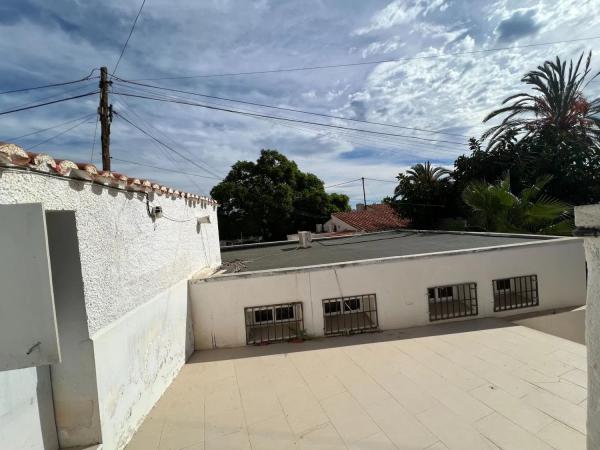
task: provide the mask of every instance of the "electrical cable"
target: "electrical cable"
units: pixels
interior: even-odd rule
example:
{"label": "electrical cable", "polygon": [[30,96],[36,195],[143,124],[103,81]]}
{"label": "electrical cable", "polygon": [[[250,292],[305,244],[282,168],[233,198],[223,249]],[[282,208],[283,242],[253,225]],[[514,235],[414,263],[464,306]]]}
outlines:
{"label": "electrical cable", "polygon": [[168,91],[221,100],[231,102],[267,108],[310,115],[335,119],[355,122],[410,130],[435,134],[439,134],[460,137],[465,137],[469,138],[471,136],[427,129],[404,126],[382,122],[376,122],[326,114],[290,108],[276,106],[241,100],[210,95],[189,91],[158,86],[130,81],[115,77],[118,80],[126,83]]}
{"label": "electrical cable", "polygon": [[[158,170],[186,175],[203,178],[215,179],[214,177],[210,176],[203,175],[171,169],[161,167],[147,164],[128,160],[111,156],[111,159],[117,161],[128,163],[139,166],[146,167]],[[223,179],[218,179],[221,180]]]}
{"label": "electrical cable", "polygon": [[143,8],[145,4],[146,0],[143,0],[131,28],[128,36],[124,44],[117,62],[113,71],[113,74],[115,74],[117,70],[119,64],[124,54],[126,48],[131,37],[133,33],[138,20],[141,14]]}
{"label": "electrical cable", "polygon": [[[156,133],[169,141],[173,146],[179,147],[179,144],[177,143],[167,135],[156,128],[142,117],[132,108],[130,108],[129,104],[126,102],[124,97],[119,97],[119,103],[123,102],[122,106],[127,110],[127,112],[132,114],[144,125],[151,128]],[[172,165],[173,169],[178,170],[176,165],[168,151],[160,145],[153,140],[150,141],[164,154],[171,165]],[[182,172],[179,172],[185,175],[192,184],[200,191],[202,190],[200,186],[188,175]],[[206,164],[203,165],[214,171],[214,169]],[[189,152],[186,153],[191,157],[194,156]],[[185,150],[182,146],[182,151]]]}
{"label": "electrical cable", "polygon": [[179,156],[195,166],[208,173],[214,176],[215,179],[221,180],[223,178],[219,177],[210,170],[203,167],[193,160],[181,154],[181,153],[152,135],[148,132],[132,122],[128,119],[121,113],[115,111],[114,114],[120,117],[132,126],[137,129],[141,132],[171,151],[179,155]]}
{"label": "electrical cable", "polygon": [[358,179],[346,181],[347,182],[343,182],[336,184],[325,186],[324,185],[324,189],[326,189],[352,183],[356,182],[361,181],[361,178],[358,178]]}
{"label": "electrical cable", "polygon": [[27,146],[27,150],[31,150],[47,142],[67,133],[72,130],[84,124],[91,116],[95,114],[96,113],[91,113],[93,114],[88,114],[84,119],[73,126],[52,136],[37,143],[31,146]]}
{"label": "electrical cable", "polygon": [[97,118],[93,136],[91,152],[90,157],[90,164],[93,163],[94,150],[95,148],[96,138],[99,121],[99,115]]}
{"label": "electrical cable", "polygon": [[61,128],[60,127],[80,120],[89,115],[85,115],[56,125],[43,129],[23,135],[14,137],[6,138],[5,141],[10,142],[14,141],[37,134],[57,128]]}
{"label": "electrical cable", "polygon": [[190,102],[179,100],[167,100],[158,98],[120,92],[115,92],[115,94],[158,101],[175,103],[215,110],[248,116],[258,118],[265,118],[289,122],[296,123],[316,125],[329,128],[347,130],[377,135],[399,137],[424,141],[446,143],[460,145],[465,145],[466,143],[436,139],[432,139],[414,136],[375,131],[371,130],[359,129],[330,124],[326,124],[296,119],[273,116],[262,114],[245,112],[231,109],[213,106],[205,104]]}
{"label": "electrical cable", "polygon": [[595,36],[548,42],[503,47],[451,53],[440,55],[428,55],[391,59],[330,65],[300,67],[253,71],[224,73],[191,75],[187,76],[178,76],[147,78],[134,79],[133,81],[183,80],[184,79],[205,78],[238,76],[268,74],[286,72],[306,71],[371,65],[394,62],[402,62],[416,60],[433,59],[457,56],[488,53],[499,51],[516,50],[520,49],[551,45],[600,39],[600,35]]}
{"label": "electrical cable", "polygon": [[99,91],[91,92],[61,99],[43,103],[32,105],[11,110],[4,111],[0,112],[0,115],[3,115],[22,111],[32,109],[39,107],[45,106],[62,102],[75,99],[86,97],[92,95],[96,95]]}
{"label": "electrical cable", "polygon": [[92,75],[96,69],[93,69],[88,76],[81,79],[70,81],[39,86],[19,89],[11,90],[0,92],[0,95],[28,91],[42,89],[73,84],[85,81],[94,78],[98,78],[98,76],[92,78]]}

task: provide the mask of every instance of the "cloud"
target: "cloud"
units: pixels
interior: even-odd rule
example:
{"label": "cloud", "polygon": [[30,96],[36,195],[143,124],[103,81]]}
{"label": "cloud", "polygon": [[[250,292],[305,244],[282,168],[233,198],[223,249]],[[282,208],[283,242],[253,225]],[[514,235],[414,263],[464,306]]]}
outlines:
{"label": "cloud", "polygon": [[[301,169],[316,174],[329,184],[362,177],[392,179],[412,164],[428,159],[450,167],[455,156],[465,151],[466,136],[481,134],[481,118],[507,96],[523,89],[520,80],[524,73],[555,54],[567,59],[593,45],[595,41],[449,57],[449,53],[487,49],[498,45],[499,36],[515,36],[514,16],[534,20],[538,29],[520,42],[543,42],[583,37],[600,27],[600,15],[596,14],[597,0],[530,0],[516,11],[513,0],[481,1],[376,0],[365,2],[306,0],[300,3],[294,0],[241,2],[211,0],[202,2],[156,0],[147,2],[117,73],[125,79],[149,78],[337,64],[374,59],[389,59],[419,56],[436,58],[343,68],[249,76],[153,81],[158,85],[230,98],[345,117],[448,132],[450,136],[338,120],[190,96],[193,101],[236,109],[401,135],[385,136],[249,117],[195,107],[116,96],[124,87],[115,82],[110,99],[117,111],[194,161],[223,176],[236,160],[255,160],[262,148],[276,148],[297,161]],[[139,0],[105,0],[101,8],[82,0],[3,0],[0,4],[0,86],[5,90],[80,78],[101,65],[113,67],[139,7]],[[206,176],[206,172],[155,143],[116,116],[112,126],[111,145],[114,157]],[[19,113],[0,116],[0,140],[29,133],[96,112],[98,99],[94,96]],[[34,148],[62,158],[89,161],[96,122],[92,121]],[[149,178],[182,189],[208,194],[215,181],[114,161],[114,169],[129,175]],[[91,80],[83,84],[2,96],[0,110],[34,102],[41,98],[94,91],[98,80]],[[367,195],[372,202],[390,194],[393,183],[368,183]],[[24,147],[32,146],[66,129],[70,125],[19,140]],[[350,193],[355,203],[363,196],[360,186],[347,185],[332,190]],[[600,94],[600,82],[588,86],[589,95]],[[97,134],[93,160],[99,164],[99,147]],[[410,136],[449,142],[422,141]]]}
{"label": "cloud", "polygon": [[500,22],[496,29],[496,33],[500,42],[511,42],[536,33],[540,29],[540,25],[536,21],[536,11],[532,9],[524,11],[516,11],[508,18]]}

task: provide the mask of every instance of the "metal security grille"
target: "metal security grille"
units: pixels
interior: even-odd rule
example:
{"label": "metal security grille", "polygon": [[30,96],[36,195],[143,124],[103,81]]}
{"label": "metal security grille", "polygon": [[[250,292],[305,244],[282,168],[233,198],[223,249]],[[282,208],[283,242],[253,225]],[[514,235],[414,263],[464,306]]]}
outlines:
{"label": "metal security grille", "polygon": [[303,331],[303,311],[301,302],[288,303],[244,308],[246,332],[246,340],[247,344],[258,344],[272,342],[281,342],[300,337]]}
{"label": "metal security grille", "polygon": [[476,283],[464,283],[460,284],[434,287],[428,288],[429,314],[430,321],[436,321],[460,317],[473,316],[478,315],[477,288]]}
{"label": "metal security grille", "polygon": [[361,295],[335,298],[323,299],[324,331],[324,335],[350,334],[376,330],[378,326],[376,294]]}
{"label": "metal security grille", "polygon": [[494,311],[502,311],[530,307],[539,305],[539,301],[537,275],[522,276],[493,280],[494,298]]}

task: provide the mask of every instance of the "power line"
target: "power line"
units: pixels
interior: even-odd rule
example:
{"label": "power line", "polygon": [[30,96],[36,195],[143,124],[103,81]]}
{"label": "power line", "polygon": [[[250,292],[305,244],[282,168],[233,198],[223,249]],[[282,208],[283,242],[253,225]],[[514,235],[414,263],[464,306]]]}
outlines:
{"label": "power line", "polygon": [[431,59],[474,54],[489,53],[499,51],[504,51],[566,43],[592,40],[600,38],[600,36],[592,36],[590,37],[573,39],[516,46],[498,47],[494,48],[470,51],[450,53],[442,55],[430,55],[381,60],[339,64],[276,69],[255,71],[208,74],[203,74],[184,76],[179,76],[148,78],[141,78],[133,81],[147,81],[170,80],[221,77],[251,75],[268,74],[275,73],[316,70],[338,68],[373,65],[392,62],[400,62],[416,60]]}
{"label": "power line", "polygon": [[84,118],[84,117],[88,117],[90,115],[85,115],[56,125],[43,129],[23,135],[14,137],[6,138],[6,141],[10,141],[8,142],[19,140],[23,138],[27,137],[44,132],[52,129],[59,128],[62,126],[78,121]]}
{"label": "power line", "polygon": [[114,114],[120,117],[132,126],[164,147],[170,150],[195,166],[206,172],[210,173],[216,179],[223,180],[211,171],[201,166],[193,160],[180,153],[180,152],[171,147],[141,128],[137,125],[132,122],[128,119],[121,113],[114,111]]}
{"label": "power line", "polygon": [[129,41],[132,35],[143,8],[145,4],[146,0],[143,0],[140,7],[135,19],[133,23],[128,36],[124,44],[117,62],[113,71],[113,76],[116,72],[119,64],[122,58]]}
{"label": "power line", "polygon": [[436,139],[432,139],[414,136],[390,133],[371,130],[359,129],[336,125],[319,123],[297,119],[287,118],[256,113],[252,113],[198,103],[179,100],[167,100],[158,98],[133,94],[120,92],[114,92],[115,94],[158,101],[176,103],[192,106],[202,107],[207,109],[216,110],[258,118],[265,118],[278,120],[288,122],[316,125],[329,128],[347,130],[377,135],[399,137],[424,141],[446,143],[460,145],[465,145],[466,143]]}
{"label": "power line", "polygon": [[94,130],[93,138],[92,143],[90,158],[90,163],[92,163],[94,154],[96,138],[99,121],[99,117],[98,115],[96,122]]}
{"label": "power line", "polygon": [[[33,87],[24,88],[0,92],[0,95],[5,94],[21,92],[41,89],[62,86],[82,82],[87,80],[92,79],[92,73],[97,69],[93,69],[88,76],[81,79],[76,80],[57,83],[39,86]],[[93,78],[98,78],[97,76]]]}
{"label": "power line", "polygon": [[332,185],[324,186],[324,189],[326,189],[352,183],[356,182],[361,181],[361,177],[357,179],[351,180]]}
{"label": "power line", "polygon": [[365,177],[364,179],[366,180],[379,182],[392,183],[397,184],[398,182],[396,179],[395,181],[389,180],[385,180],[370,178]]}
{"label": "power line", "polygon": [[73,126],[52,136],[37,143],[31,146],[27,146],[27,150],[31,150],[47,142],[67,133],[72,130],[80,126],[86,122],[91,116],[95,114],[96,113],[91,113],[93,114],[88,114],[84,119]]}
{"label": "power line", "polygon": [[215,179],[215,177],[209,176],[188,172],[171,169],[166,168],[147,164],[118,158],[111,156],[111,159],[117,161],[128,163],[136,165],[150,168],[163,171],[170,172],[191,176],[203,178]]}
{"label": "power line", "polygon": [[382,122],[377,122],[351,118],[326,114],[291,108],[281,107],[253,102],[216,96],[189,91],[158,86],[130,81],[115,77],[120,81],[140,86],[150,87],[151,88],[174,92],[221,100],[231,102],[279,110],[329,118],[362,123],[410,130],[459,137],[469,137],[471,136],[459,134],[443,132],[434,130],[412,127],[404,126]]}
{"label": "power line", "polygon": [[0,115],[3,115],[16,112],[27,110],[35,108],[49,105],[66,101],[84,97],[97,94],[98,90],[93,92],[91,92],[61,99],[43,103],[39,104],[32,105],[11,110],[5,111],[0,112]]}

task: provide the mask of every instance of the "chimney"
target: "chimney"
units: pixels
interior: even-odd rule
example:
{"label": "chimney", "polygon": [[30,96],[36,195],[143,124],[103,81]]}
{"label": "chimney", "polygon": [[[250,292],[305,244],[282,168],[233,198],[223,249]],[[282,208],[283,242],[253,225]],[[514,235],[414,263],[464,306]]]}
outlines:
{"label": "chimney", "polygon": [[312,239],[311,232],[307,231],[299,231],[298,233],[299,245],[300,248],[310,248],[312,245]]}
{"label": "chimney", "polygon": [[362,211],[366,210],[366,207],[364,203],[357,203],[356,206],[356,211]]}

